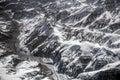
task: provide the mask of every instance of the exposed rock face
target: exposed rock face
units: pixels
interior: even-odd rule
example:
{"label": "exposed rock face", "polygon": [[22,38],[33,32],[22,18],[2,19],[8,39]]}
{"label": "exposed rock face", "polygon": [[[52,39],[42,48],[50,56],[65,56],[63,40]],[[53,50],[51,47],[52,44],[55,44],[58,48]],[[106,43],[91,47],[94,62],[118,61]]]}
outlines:
{"label": "exposed rock face", "polygon": [[0,80],[6,80],[10,79],[13,80],[78,80],[118,80],[120,75],[120,0],[1,0],[0,3],[0,67]]}

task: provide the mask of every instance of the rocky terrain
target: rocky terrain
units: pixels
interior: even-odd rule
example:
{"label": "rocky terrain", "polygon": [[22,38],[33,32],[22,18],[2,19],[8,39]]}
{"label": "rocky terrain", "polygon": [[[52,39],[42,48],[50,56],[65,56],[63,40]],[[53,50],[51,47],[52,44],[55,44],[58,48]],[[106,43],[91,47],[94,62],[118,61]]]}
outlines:
{"label": "rocky terrain", "polygon": [[0,0],[0,80],[119,80],[120,78],[120,0]]}

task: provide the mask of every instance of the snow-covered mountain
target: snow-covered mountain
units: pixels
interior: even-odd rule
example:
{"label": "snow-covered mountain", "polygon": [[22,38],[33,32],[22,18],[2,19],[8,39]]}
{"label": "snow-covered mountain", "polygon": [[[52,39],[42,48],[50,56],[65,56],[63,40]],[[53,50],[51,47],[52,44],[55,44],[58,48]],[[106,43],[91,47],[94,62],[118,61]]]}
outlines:
{"label": "snow-covered mountain", "polygon": [[119,80],[120,78],[120,0],[0,0],[0,80],[9,80],[7,79],[14,80]]}

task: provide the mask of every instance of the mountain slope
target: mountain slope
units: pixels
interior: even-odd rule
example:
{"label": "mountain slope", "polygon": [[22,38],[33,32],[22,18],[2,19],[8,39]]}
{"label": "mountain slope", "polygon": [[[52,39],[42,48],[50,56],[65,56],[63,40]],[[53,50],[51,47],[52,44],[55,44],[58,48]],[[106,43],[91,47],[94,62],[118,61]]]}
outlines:
{"label": "mountain slope", "polygon": [[[33,0],[1,0],[0,3],[0,55],[1,63],[0,61],[1,66],[0,70],[4,71],[0,73],[1,75],[1,79],[6,80],[10,78],[13,80],[37,80],[42,79],[49,80],[72,80],[76,79],[81,80],[101,80],[105,79],[108,80],[112,79],[117,80],[120,74],[119,72],[120,48],[120,13],[120,0]],[[31,65],[28,67],[22,67],[25,70],[20,70],[22,65]],[[15,68],[16,70],[11,71],[8,75],[8,71]],[[11,67],[4,68],[9,65]],[[23,71],[23,73],[19,73],[19,71]],[[9,76],[14,74],[14,72],[15,76]],[[106,77],[111,75],[113,77]],[[34,63],[36,65],[33,67]],[[104,74],[107,73],[108,75]],[[15,57],[15,62],[14,60]]]}

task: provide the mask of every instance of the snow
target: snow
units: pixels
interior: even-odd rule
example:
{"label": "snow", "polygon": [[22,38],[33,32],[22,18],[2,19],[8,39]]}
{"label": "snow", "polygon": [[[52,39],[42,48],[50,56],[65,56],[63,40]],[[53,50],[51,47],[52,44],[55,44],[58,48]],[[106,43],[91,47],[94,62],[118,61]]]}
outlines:
{"label": "snow", "polygon": [[[31,19],[23,18],[25,19],[20,19],[19,23],[21,23],[21,27],[19,28],[20,34],[18,37],[18,41],[19,43],[18,47],[21,51],[20,54],[22,53],[26,55],[30,55],[31,54],[38,51],[41,46],[43,47],[42,51],[46,51],[50,48],[53,48],[55,42],[58,42],[60,46],[56,48],[53,52],[57,51],[60,52],[60,61],[67,62],[69,63],[65,67],[69,69],[70,66],[74,64],[79,65],[82,67],[82,63],[80,63],[80,58],[85,56],[89,56],[94,60],[92,61],[91,59],[90,63],[86,64],[88,66],[85,68],[91,67],[93,61],[97,60],[96,59],[100,60],[103,58],[106,58],[102,60],[109,60],[119,61],[114,63],[109,64],[98,70],[93,71],[89,72],[85,72],[81,73],[81,75],[86,74],[88,74],[92,76],[97,73],[101,71],[107,70],[113,68],[114,68],[119,64],[120,64],[118,55],[117,58],[112,56],[114,56],[114,54],[119,55],[120,55],[120,48],[111,48],[107,45],[110,40],[112,41],[112,45],[116,45],[120,43],[120,35],[116,33],[107,32],[101,31],[103,30],[111,27],[108,27],[112,24],[119,23],[120,19],[119,13],[115,14],[105,9],[95,20],[88,25],[87,26],[83,24],[79,26],[75,27],[75,25],[81,23],[86,23],[87,19],[89,23],[92,18],[91,13],[95,10],[100,7],[103,7],[100,5],[98,6],[97,0],[93,3],[86,2],[86,0],[58,0],[54,2],[53,6],[51,2],[45,5],[43,4],[45,11],[44,10],[42,14],[42,9],[41,11],[38,15]],[[37,59],[33,59],[36,61],[26,60],[30,57],[28,56],[27,57],[23,56],[26,61],[23,61],[16,66],[15,69],[11,68],[13,63],[12,59],[14,58],[18,58],[18,56],[12,55],[9,56],[3,59],[0,59],[0,75],[2,75],[2,79],[5,80],[11,79],[12,80],[21,80],[20,77],[24,77],[28,73],[34,73],[34,71],[40,72],[40,68],[36,67],[38,64]],[[35,31],[41,32],[38,36],[34,36],[37,37],[31,40],[30,44],[32,44],[32,41],[38,40],[39,35],[40,36],[46,35],[48,36],[46,40],[42,43],[36,47],[35,48],[32,52],[30,52],[27,46],[29,46],[25,43],[29,40],[30,40],[31,34]],[[51,16],[51,12],[49,16],[49,11],[53,7],[60,9],[61,9],[60,12],[66,10],[70,15],[65,18],[65,22],[64,23],[64,19],[54,22],[53,19],[57,17],[52,15]],[[47,57],[43,58],[42,59],[46,66],[47,66],[55,73],[51,76],[57,78],[64,80],[63,79],[62,75],[66,76],[65,74],[61,74],[61,75],[57,73],[57,69],[58,65],[54,66],[55,65],[47,65],[47,63],[51,63],[55,62],[49,58],[45,58]],[[0,21],[1,26],[2,30],[7,32],[6,28],[7,28],[6,24],[10,25],[10,22],[6,22]],[[97,25],[96,21],[101,21],[107,21],[109,22],[105,24],[109,24],[108,25],[102,28],[101,27],[99,28],[99,23]],[[113,52],[112,55],[108,56],[104,50],[101,49],[105,49]],[[29,11],[35,10],[35,8],[25,8],[22,10],[30,12]],[[92,51],[97,48],[102,52],[99,52],[94,55]],[[49,29],[50,28],[46,27],[46,23],[49,23],[50,25],[51,32],[49,34]],[[96,23],[95,27],[97,27],[98,25],[98,29],[96,29],[96,28],[92,30],[90,26],[94,26],[95,22]],[[7,74],[7,73],[10,69],[16,70],[12,72],[13,73]],[[102,40],[100,36],[104,39],[108,37],[106,41],[102,43]],[[49,76],[41,80],[50,80]],[[50,18],[45,17],[46,11]],[[0,49],[0,53],[4,53],[4,50]],[[82,12],[82,14],[86,13],[83,15],[77,17],[78,14],[79,16]],[[27,76],[25,80],[30,80]],[[70,38],[67,39],[69,33],[70,37]],[[104,23],[102,25],[101,22],[100,23],[100,25],[104,26]],[[78,33],[76,32],[74,35],[75,29]],[[97,58],[96,55],[100,55]],[[71,50],[71,47],[75,47],[73,48]],[[53,9],[52,9],[53,12],[55,10]],[[58,63],[59,65],[59,62],[55,63],[57,64]],[[41,24],[43,25],[45,26],[41,26]],[[59,15],[59,10],[58,13]],[[98,13],[99,15],[99,10]]]}
{"label": "snow", "polygon": [[30,11],[34,10],[34,8],[29,8],[31,9],[24,9],[24,10],[29,12]]}
{"label": "snow", "polygon": [[40,79],[43,80],[50,80],[47,76],[46,78]]}
{"label": "snow", "polygon": [[103,67],[102,69],[89,72],[85,72],[80,74],[81,75],[88,75],[93,76],[97,73],[102,72],[100,71],[104,71],[115,68],[117,66],[120,64],[120,61],[118,61],[114,63],[111,63]]}
{"label": "snow", "polygon": [[[27,79],[32,80],[30,79],[28,78],[30,77],[26,77],[24,76],[28,74],[26,73],[33,73],[34,71],[38,71],[39,73],[40,69],[38,67],[34,67],[38,65],[38,63],[34,61],[23,61],[23,62],[18,64],[15,68],[12,68],[12,65],[9,63],[12,62],[13,57],[17,57],[16,58],[18,57],[15,55],[11,55],[5,58],[1,59],[0,64],[0,76],[2,80],[10,80],[8,79],[13,80],[21,80],[22,76],[23,77],[27,80],[29,80]],[[13,70],[15,71],[9,73],[9,71],[10,71]],[[4,64],[3,62],[4,60]]]}
{"label": "snow", "polygon": [[[25,45],[26,41],[30,38],[28,36],[34,31],[38,24],[39,26],[40,22],[44,16],[42,13],[40,15],[36,16],[32,19],[23,19],[19,22],[23,23],[23,25],[20,29],[20,35],[18,37],[19,42],[20,41],[19,45],[20,44],[19,46],[22,50],[23,48],[25,52],[28,52],[26,53],[23,52],[23,54],[28,54],[29,56],[29,52],[30,53],[28,49]],[[28,33],[26,33],[27,30]]]}
{"label": "snow", "polygon": [[102,16],[101,14],[100,17],[97,18],[97,20],[103,19],[103,18],[107,20],[111,19],[112,17],[111,13],[107,11],[106,10],[103,14],[102,12]]}

